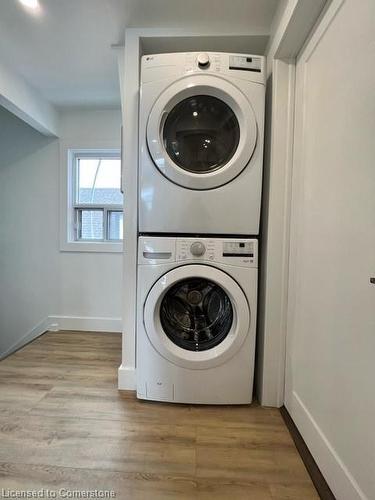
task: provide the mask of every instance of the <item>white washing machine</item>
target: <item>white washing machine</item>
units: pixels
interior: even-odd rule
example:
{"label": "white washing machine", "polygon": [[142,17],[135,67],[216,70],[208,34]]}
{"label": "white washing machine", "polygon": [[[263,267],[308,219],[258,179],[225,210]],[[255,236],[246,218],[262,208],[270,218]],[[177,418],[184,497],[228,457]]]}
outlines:
{"label": "white washing machine", "polygon": [[258,241],[253,239],[243,239],[148,237],[140,237],[138,265],[137,352],[136,365],[138,398],[151,400],[184,403],[211,404],[248,404],[252,402],[257,305],[257,267]]}
{"label": "white washing machine", "polygon": [[144,56],[141,67],[139,185],[139,233],[179,233],[233,235],[257,235],[259,230],[262,178],[265,87],[265,57],[239,54],[215,53],[176,53]]}

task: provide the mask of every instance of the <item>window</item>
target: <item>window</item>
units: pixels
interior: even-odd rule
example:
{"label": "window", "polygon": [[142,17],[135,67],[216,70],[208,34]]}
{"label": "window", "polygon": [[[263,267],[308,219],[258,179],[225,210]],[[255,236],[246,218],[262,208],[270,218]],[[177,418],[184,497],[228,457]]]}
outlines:
{"label": "window", "polygon": [[77,153],[73,155],[74,221],[74,240],[79,241],[119,241],[123,239],[123,197],[121,191],[121,162],[119,156],[104,151],[100,153]]}
{"label": "window", "polygon": [[67,215],[65,227],[65,240],[62,244],[62,250],[95,251],[121,251],[121,245],[123,238],[123,196],[121,190],[121,162],[119,150],[107,149],[96,149],[88,150],[67,149],[66,155],[68,176],[66,184]]}

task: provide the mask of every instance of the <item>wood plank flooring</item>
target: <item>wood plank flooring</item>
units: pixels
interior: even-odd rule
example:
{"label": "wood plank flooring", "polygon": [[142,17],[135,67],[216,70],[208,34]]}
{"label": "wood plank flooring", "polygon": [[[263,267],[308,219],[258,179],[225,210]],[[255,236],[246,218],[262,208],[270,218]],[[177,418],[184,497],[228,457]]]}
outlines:
{"label": "wood plank flooring", "polygon": [[138,401],[132,393],[117,391],[117,371],[121,356],[121,335],[107,333],[55,332],[46,334],[0,363],[0,489],[18,490],[113,490],[117,499],[200,499],[311,500],[319,498],[278,410],[260,407],[256,405],[237,407],[213,407],[165,404]]}

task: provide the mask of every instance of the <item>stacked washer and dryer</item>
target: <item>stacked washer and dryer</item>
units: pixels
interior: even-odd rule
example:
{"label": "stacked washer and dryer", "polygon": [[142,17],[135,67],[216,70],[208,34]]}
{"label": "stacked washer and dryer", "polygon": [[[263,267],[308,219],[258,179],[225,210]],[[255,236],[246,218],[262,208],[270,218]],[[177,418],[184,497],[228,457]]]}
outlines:
{"label": "stacked washer and dryer", "polygon": [[139,179],[139,229],[138,252],[136,365],[137,375],[137,396],[142,399],[184,403],[215,404],[247,404],[252,402],[257,307],[258,243],[262,178],[265,83],[265,59],[259,56],[219,53],[177,53],[143,56],[141,68]]}

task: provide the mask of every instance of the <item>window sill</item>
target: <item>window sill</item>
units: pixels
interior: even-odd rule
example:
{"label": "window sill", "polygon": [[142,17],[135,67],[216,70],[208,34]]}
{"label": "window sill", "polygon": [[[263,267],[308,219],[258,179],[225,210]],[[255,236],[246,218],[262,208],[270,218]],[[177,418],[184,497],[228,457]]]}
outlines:
{"label": "window sill", "polygon": [[71,242],[65,242],[61,244],[60,251],[63,252],[67,252],[100,253],[123,253],[123,242],[89,242],[73,241]]}

